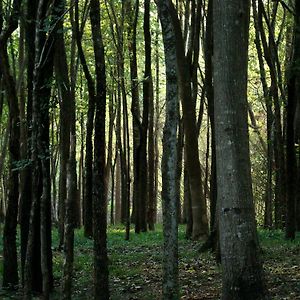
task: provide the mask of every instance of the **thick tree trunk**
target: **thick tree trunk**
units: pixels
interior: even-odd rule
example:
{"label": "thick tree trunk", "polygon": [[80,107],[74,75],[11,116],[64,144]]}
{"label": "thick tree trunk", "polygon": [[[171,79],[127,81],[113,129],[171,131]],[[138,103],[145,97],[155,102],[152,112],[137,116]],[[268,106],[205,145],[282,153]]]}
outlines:
{"label": "thick tree trunk", "polygon": [[32,120],[31,156],[32,164],[32,201],[29,230],[26,254],[24,283],[25,287],[25,299],[30,298],[31,290],[42,292],[45,299],[48,299],[50,290],[53,284],[52,260],[51,239],[51,200],[50,189],[51,183],[50,179],[49,138],[49,105],[51,93],[51,81],[53,70],[53,49],[52,45],[56,26],[46,39],[46,32],[41,30],[42,24],[47,17],[46,13],[53,13],[57,18],[57,12],[54,5],[53,10],[47,11],[50,2],[39,1],[37,11],[35,35],[35,65],[33,77]]}
{"label": "thick tree trunk", "polygon": [[299,94],[300,90],[300,74],[299,70],[300,50],[300,0],[295,0],[294,32],[293,57],[291,61],[291,65],[289,71],[288,91],[287,114],[286,149],[286,159],[287,181],[287,201],[286,230],[285,235],[287,239],[295,239],[296,225],[296,210],[297,172],[297,163],[295,143],[299,141],[299,136],[297,130],[298,125],[296,119],[296,112],[300,103],[300,98]]}
{"label": "thick tree trunk", "polygon": [[[219,222],[221,254],[223,272],[223,284],[222,299],[226,300],[239,299],[263,299],[265,295],[261,263],[259,257],[259,248],[256,227],[251,181],[249,149],[249,140],[247,124],[247,72],[249,19],[250,5],[249,1],[230,0],[214,0],[214,81],[216,141],[217,172],[219,212],[220,218]],[[235,43],[239,39],[239,44]]]}

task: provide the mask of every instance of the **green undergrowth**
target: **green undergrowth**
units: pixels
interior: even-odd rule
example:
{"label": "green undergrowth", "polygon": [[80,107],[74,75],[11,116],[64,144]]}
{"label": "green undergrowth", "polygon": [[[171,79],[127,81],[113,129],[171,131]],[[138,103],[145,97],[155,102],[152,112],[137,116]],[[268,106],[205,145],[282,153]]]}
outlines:
{"label": "green undergrowth", "polygon": [[[157,225],[156,231],[147,233],[135,234],[132,228],[129,241],[124,241],[125,232],[123,226],[108,226],[108,246],[110,281],[111,299],[120,300],[134,299],[141,300],[150,300],[161,299],[162,263],[162,248],[163,242],[161,225]],[[294,242],[284,240],[284,232],[277,230],[260,230],[259,234],[266,279],[271,299],[300,299],[300,234]],[[181,299],[219,299],[221,288],[221,268],[215,261],[211,253],[199,253],[200,242],[185,240],[184,226],[179,226],[179,279]],[[84,237],[83,229],[75,231],[75,247],[73,289],[73,299],[87,299],[92,298],[93,276],[93,241]],[[53,255],[55,288],[50,299],[60,299],[60,286],[63,263],[63,252],[58,250],[58,232],[53,230]],[[1,289],[0,299],[21,299],[18,293],[9,294]],[[2,278],[2,253],[0,252],[0,274]],[[2,250],[2,240],[0,240],[0,251]]]}

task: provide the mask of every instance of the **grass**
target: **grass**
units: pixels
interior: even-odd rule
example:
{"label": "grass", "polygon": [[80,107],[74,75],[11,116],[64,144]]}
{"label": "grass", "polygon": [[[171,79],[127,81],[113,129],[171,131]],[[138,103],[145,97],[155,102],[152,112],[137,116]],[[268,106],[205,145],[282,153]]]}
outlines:
{"label": "grass", "polygon": [[[114,226],[108,228],[108,241],[111,299],[116,300],[125,300],[129,299],[148,300],[161,299],[162,257],[162,227],[158,225],[155,232],[144,233],[137,235],[132,232],[130,241],[124,241],[124,227]],[[300,299],[300,236],[298,235],[296,241],[292,242],[284,240],[283,232],[277,231],[259,230],[259,236],[262,249],[267,284],[271,299]],[[220,298],[221,282],[221,269],[215,262],[212,254],[208,253],[199,254],[198,250],[200,246],[198,242],[188,241],[184,238],[184,226],[180,226],[179,233],[179,255],[180,287],[181,299],[216,299]],[[75,246],[73,292],[73,299],[87,299],[92,298],[93,248],[93,241],[85,238],[82,230],[76,230]],[[60,279],[62,274],[63,258],[63,253],[56,250],[58,242],[57,231],[53,231],[53,254],[55,289],[51,299],[60,299]],[[0,299],[20,299],[17,294],[15,298],[12,294],[8,294],[1,291]],[[2,278],[2,257],[0,252],[0,275]],[[2,241],[0,241],[0,249],[2,249]]]}

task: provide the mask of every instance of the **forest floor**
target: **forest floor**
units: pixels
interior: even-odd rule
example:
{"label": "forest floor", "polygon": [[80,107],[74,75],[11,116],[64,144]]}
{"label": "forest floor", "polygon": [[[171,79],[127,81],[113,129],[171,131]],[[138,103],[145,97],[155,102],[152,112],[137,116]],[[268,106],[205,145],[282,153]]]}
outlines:
{"label": "forest floor", "polygon": [[[111,300],[150,300],[161,299],[161,291],[162,269],[161,265],[162,241],[162,229],[160,225],[155,232],[144,233],[137,235],[132,232],[130,241],[125,241],[123,228],[115,226],[109,228],[108,241],[110,268],[110,278]],[[300,299],[300,236],[293,242],[284,241],[283,232],[277,231],[258,230],[263,254],[265,275],[270,295],[270,299],[279,300],[289,299],[293,300]],[[211,253],[199,253],[199,243],[184,239],[184,227],[181,225],[179,233],[179,266],[181,299],[200,299],[204,300],[219,299],[221,290],[221,268],[215,261]],[[92,299],[93,280],[92,279],[93,245],[92,241],[84,238],[82,230],[77,230],[75,244],[73,300]],[[56,250],[55,245],[59,239],[55,231],[53,235],[54,249],[53,254],[55,286],[51,299],[55,300],[60,298],[59,290],[63,261],[63,253]],[[0,299],[21,299],[21,293],[10,294],[0,289]],[[0,279],[2,279],[2,253],[0,252]],[[0,241],[0,251],[3,248]]]}

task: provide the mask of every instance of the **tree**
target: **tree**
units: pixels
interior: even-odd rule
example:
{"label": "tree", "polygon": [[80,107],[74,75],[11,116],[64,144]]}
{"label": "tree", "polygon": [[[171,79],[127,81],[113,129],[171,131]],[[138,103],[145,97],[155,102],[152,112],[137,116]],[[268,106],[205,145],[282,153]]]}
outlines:
{"label": "tree", "polygon": [[255,42],[259,64],[260,72],[260,79],[262,84],[263,90],[263,94],[265,99],[267,111],[267,173],[267,182],[266,186],[265,207],[264,226],[268,228],[272,227],[272,198],[273,190],[272,186],[273,176],[273,152],[272,129],[273,118],[272,103],[272,99],[268,87],[266,79],[266,72],[263,57],[263,51],[261,43],[261,36],[260,32],[262,29],[259,25],[256,1],[252,0],[253,17],[254,21],[255,33]]}
{"label": "tree", "polygon": [[59,247],[64,246],[64,264],[62,290],[64,300],[71,299],[74,250],[74,235],[75,219],[76,197],[76,141],[75,120],[75,99],[74,95],[71,91],[71,82],[69,77],[67,56],[65,43],[64,32],[63,18],[65,7],[64,0],[59,2],[60,13],[59,11],[60,19],[56,35],[55,46],[55,53],[54,66],[60,101],[60,119],[64,120],[60,126],[60,142],[61,150],[60,166],[61,170],[60,177],[60,189],[59,208],[60,214],[59,226],[60,236]]}
{"label": "tree", "polygon": [[299,67],[300,59],[300,1],[295,0],[294,31],[293,54],[288,74],[288,98],[286,112],[287,110],[286,149],[286,159],[287,181],[287,203],[286,228],[285,235],[287,239],[295,240],[296,224],[296,199],[297,161],[295,144],[299,139],[299,126],[296,117],[299,118],[299,116],[296,116],[296,110],[299,115],[299,110],[300,98],[299,99],[300,78]]}
{"label": "tree", "polygon": [[[34,59],[35,51],[35,23],[37,4],[37,0],[32,0],[26,2],[26,18],[29,22],[25,22],[25,37],[27,65],[27,69],[26,76],[27,78],[25,87],[27,91],[26,123],[27,135],[27,152],[21,159],[28,162],[31,160],[31,155],[32,115],[33,82]],[[21,249],[21,272],[22,284],[24,285],[25,262],[26,260],[27,244],[29,231],[30,215],[32,200],[32,177],[31,179],[32,173],[31,165],[29,162],[24,169],[24,174],[25,178],[24,183],[20,188],[20,227]],[[34,281],[37,287],[39,284],[38,278],[41,277],[39,272],[35,272],[37,277]],[[38,255],[34,255],[36,264],[34,266],[38,265]]]}
{"label": "tree", "polygon": [[94,252],[94,299],[109,300],[108,266],[107,247],[107,235],[106,231],[107,223],[107,213],[105,179],[105,168],[106,164],[105,157],[106,148],[105,137],[106,98],[106,76],[104,52],[104,48],[100,23],[101,19],[100,12],[100,0],[92,0],[90,4],[90,18],[92,29],[92,35],[95,60],[96,85],[95,96],[95,121],[94,154],[93,177],[93,220]]}
{"label": "tree", "polygon": [[[266,9],[262,0],[258,0],[258,6],[257,17],[256,14],[256,3],[253,2],[254,22],[257,31],[259,31],[264,57],[269,69],[271,81],[269,89],[267,89],[264,75],[264,65],[260,61],[260,72],[267,109],[267,131],[273,130],[270,127],[273,121],[274,125],[274,137],[269,146],[269,156],[274,151],[275,179],[275,188],[274,192],[275,200],[275,225],[278,229],[283,227],[285,217],[286,197],[286,172],[284,146],[284,139],[282,125],[282,111],[280,103],[281,100],[285,100],[285,95],[282,84],[281,66],[279,61],[278,48],[278,43],[275,39],[275,25],[278,7],[278,2],[271,3],[268,9],[272,11],[271,16],[268,16]],[[266,36],[264,21],[267,23],[267,30],[270,36]],[[271,182],[270,165],[268,170],[269,182]],[[267,197],[271,198],[271,192],[270,189],[267,193]],[[258,51],[258,59],[261,60],[259,50]],[[274,113],[272,110],[272,104],[274,107]],[[270,140],[270,132],[269,133],[269,142]]]}
{"label": "tree", "polygon": [[163,206],[164,243],[163,256],[163,299],[176,299],[179,297],[178,280],[178,223],[177,214],[176,191],[176,181],[177,149],[178,101],[178,92],[176,64],[176,38],[169,11],[172,5],[171,1],[158,0],[157,4],[159,16],[162,28],[165,53],[166,75],[167,83],[166,88],[167,92],[166,97],[166,117],[163,136],[163,149],[162,168],[163,188],[162,192]]}
{"label": "tree", "polygon": [[148,100],[145,100],[149,105],[148,144],[148,194],[147,219],[148,225],[150,230],[154,230],[156,205],[155,200],[155,158],[154,135],[154,102],[153,81],[151,67],[152,60],[151,57],[151,42],[150,19],[150,0],[145,0],[144,25],[145,49],[145,55],[147,60],[145,60],[145,75],[144,73],[145,80],[144,84],[145,90],[144,97],[148,97]]}
{"label": "tree", "polygon": [[141,149],[142,143],[140,114],[139,95],[138,77],[137,56],[137,26],[139,11],[139,1],[134,1],[134,7],[131,0],[127,0],[125,3],[125,10],[128,20],[127,24],[128,42],[128,47],[130,51],[129,57],[130,63],[131,96],[132,129],[133,141],[133,167],[134,171],[133,198],[133,212],[132,212],[135,225],[135,232],[139,234],[141,230],[145,232],[145,226],[141,225],[147,220],[143,220],[142,203],[141,187],[143,179],[140,172],[142,168],[140,166],[141,162],[142,148]]}
{"label": "tree", "polygon": [[[53,69],[54,51],[53,46],[58,16],[58,11],[56,6],[51,6],[49,1],[39,1],[37,8],[34,45],[34,63],[32,88],[31,155],[31,182],[32,194],[29,228],[26,250],[26,257],[24,269],[24,299],[30,299],[32,291],[43,292],[44,299],[49,299],[50,291],[53,285],[52,254],[51,213],[51,193],[50,170],[49,110],[51,94],[51,85],[53,73]],[[45,20],[50,20],[50,27],[45,28]]]}
{"label": "tree", "polygon": [[[214,18],[214,60],[215,124],[217,146],[216,151],[217,173],[219,212],[219,223],[223,286],[222,299],[263,299],[265,294],[261,262],[259,256],[259,248],[257,235],[251,182],[249,148],[249,140],[247,122],[247,72],[248,50],[249,20],[250,5],[249,1],[229,0],[214,0],[213,6]],[[223,158],[226,152],[226,159]]]}
{"label": "tree", "polygon": [[[84,197],[84,233],[86,237],[93,237],[93,220],[91,217],[93,210],[92,198],[93,186],[93,143],[92,139],[94,123],[95,111],[95,83],[92,76],[90,71],[88,65],[84,52],[82,44],[82,38],[84,25],[79,25],[79,6],[77,1],[75,1],[75,34],[77,47],[78,51],[78,55],[82,66],[83,72],[87,82],[88,98],[88,114],[86,124],[86,144],[85,167]],[[83,24],[85,24],[86,21],[84,17]]]}
{"label": "tree", "polygon": [[[4,271],[3,278],[3,287],[15,287],[18,283],[17,249],[16,242],[17,213],[18,211],[18,199],[19,195],[18,190],[19,181],[18,162],[20,153],[19,138],[20,138],[18,98],[15,81],[12,75],[7,50],[7,42],[11,35],[17,28],[21,2],[17,0],[13,2],[13,8],[6,27],[2,29],[0,25],[0,62],[1,72],[8,102],[9,112],[9,152],[10,156],[9,167],[9,179],[8,202],[3,235],[3,267]],[[1,25],[2,23],[2,6],[0,6],[0,11]]]}
{"label": "tree", "polygon": [[204,198],[202,180],[202,174],[199,156],[198,134],[196,124],[196,110],[195,101],[193,101],[191,86],[192,80],[187,58],[185,55],[184,41],[176,9],[172,3],[171,3],[169,8],[172,22],[176,36],[176,53],[179,89],[181,102],[182,104],[185,139],[185,146],[187,170],[191,196],[192,214],[192,239],[206,238],[208,234],[208,224],[206,202]]}

